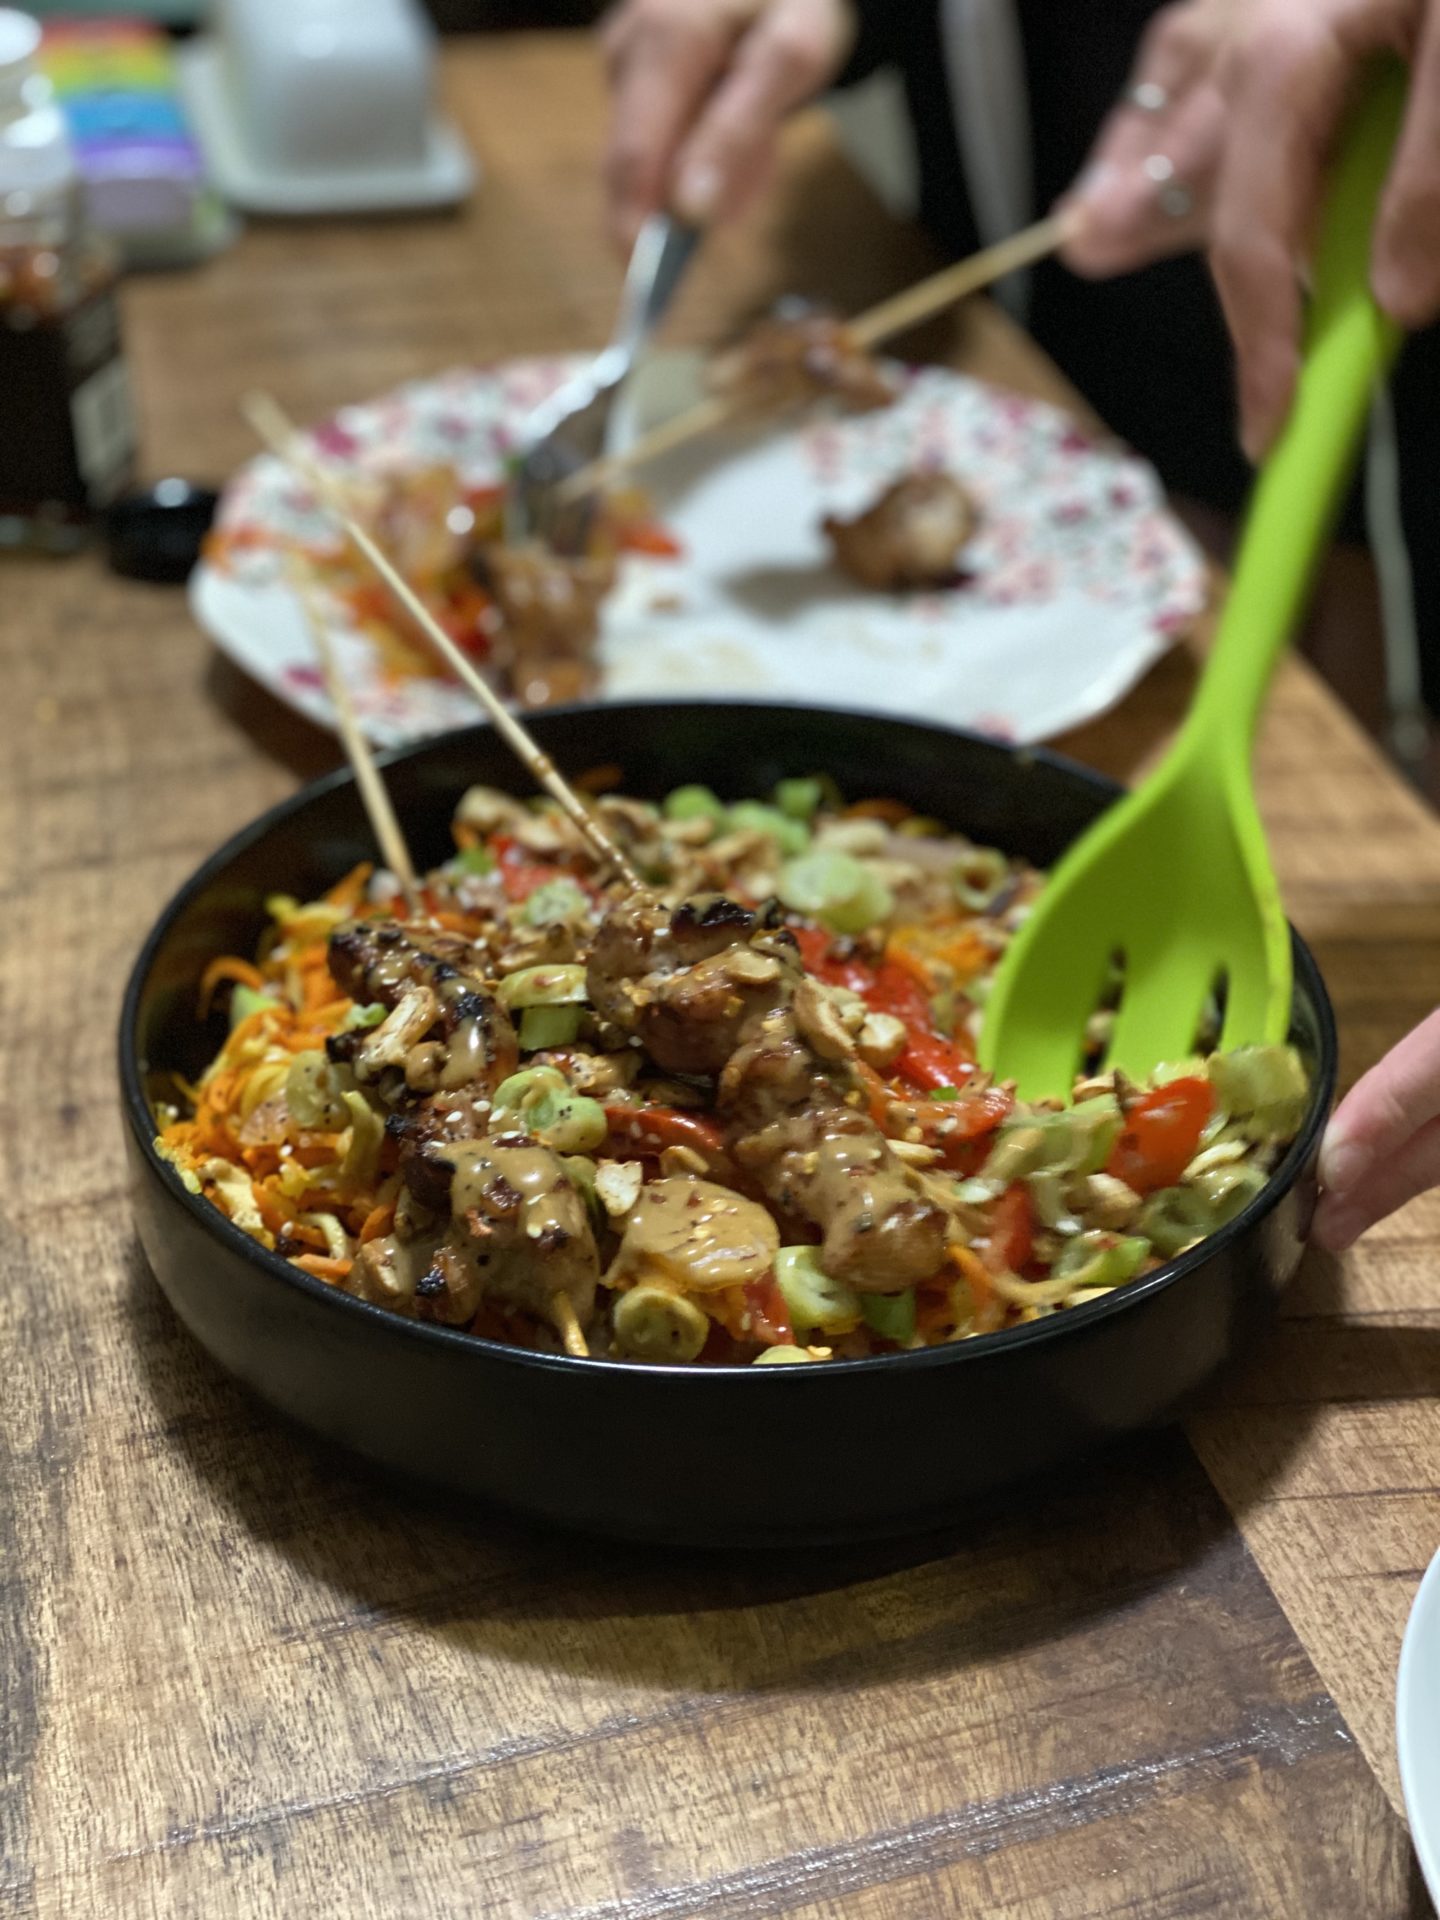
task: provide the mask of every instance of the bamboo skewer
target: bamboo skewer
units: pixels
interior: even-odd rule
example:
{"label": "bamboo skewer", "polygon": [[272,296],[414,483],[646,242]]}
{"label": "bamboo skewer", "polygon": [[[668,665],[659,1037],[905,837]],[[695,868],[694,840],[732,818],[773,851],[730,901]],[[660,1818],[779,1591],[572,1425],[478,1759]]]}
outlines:
{"label": "bamboo skewer", "polygon": [[[264,444],[304,476],[324,505],[336,516],[348,537],[475,693],[528,769],[557,798],[595,851],[638,888],[638,878],[550,761],[459,652],[365,530],[350,517],[343,490],[308,453],[293,426],[275,401],[263,395],[251,395],[242,403],[245,416]],[[340,730],[364,805],[383,855],[400,880],[413,911],[417,903],[416,875],[397,817],[353,709],[353,704],[320,610],[314,605],[312,581],[297,562],[291,565],[292,580],[309,621]],[[570,1296],[561,1289],[551,1299],[551,1317],[568,1356],[589,1358],[589,1346]]]}
{"label": "bamboo skewer", "polygon": [[[1010,274],[1055,253],[1073,231],[1073,215],[1051,215],[999,243],[945,269],[873,307],[849,323],[848,332],[860,347],[868,350],[905,331]],[[640,436],[626,451],[581,466],[556,486],[555,499],[562,505],[572,504],[620,476],[714,430],[743,410],[738,398],[713,394]]]}
{"label": "bamboo skewer", "polygon": [[387,589],[482,706],[501,735],[534,778],[555,799],[597,857],[637,890],[642,885],[632,866],[551,761],[438,622],[367,531],[351,516],[343,487],[311,454],[288,417],[270,396],[252,393],[241,403],[245,417],[265,447],[301,475]]}
{"label": "bamboo skewer", "polygon": [[298,559],[291,567],[292,583],[303,608],[321,666],[328,694],[336,714],[338,728],[370,824],[384,862],[398,880],[411,913],[418,910],[418,880],[404,835],[367,741],[357,719],[346,678],[340,668],[321,608],[316,607],[314,584]]}
{"label": "bamboo skewer", "polygon": [[560,1334],[566,1353],[573,1357],[582,1358],[589,1356],[589,1350],[585,1335],[580,1325],[574,1304],[568,1293],[559,1292],[552,1299],[552,1317],[555,1325]]}
{"label": "bamboo skewer", "polygon": [[1056,252],[1073,231],[1073,217],[1054,214],[984,250],[945,269],[867,310],[850,323],[849,332],[867,350],[905,331],[1001,279]]}

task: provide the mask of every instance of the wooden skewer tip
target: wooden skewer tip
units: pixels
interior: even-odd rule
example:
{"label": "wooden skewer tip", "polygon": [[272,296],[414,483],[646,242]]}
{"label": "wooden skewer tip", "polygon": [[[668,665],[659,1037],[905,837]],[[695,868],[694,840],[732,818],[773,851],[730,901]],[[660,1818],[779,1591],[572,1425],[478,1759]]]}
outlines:
{"label": "wooden skewer tip", "polygon": [[552,1315],[555,1326],[560,1333],[565,1350],[571,1357],[588,1358],[590,1352],[584,1332],[580,1325],[573,1301],[567,1293],[559,1292],[554,1297],[552,1305]]}
{"label": "wooden skewer tip", "polygon": [[296,428],[272,396],[252,392],[242,402],[242,411],[264,446],[303,475],[327,510],[335,517],[355,547],[460,680],[469,689],[527,770],[556,799],[593,851],[631,887],[639,891],[641,882],[634,868],[519,721],[447,633],[369,533],[351,514],[341,484],[304,448]]}

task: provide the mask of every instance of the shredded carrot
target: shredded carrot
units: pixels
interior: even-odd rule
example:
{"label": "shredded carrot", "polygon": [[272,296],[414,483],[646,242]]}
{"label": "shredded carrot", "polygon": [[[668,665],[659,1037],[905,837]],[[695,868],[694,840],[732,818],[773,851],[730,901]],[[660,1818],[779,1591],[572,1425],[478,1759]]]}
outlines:
{"label": "shredded carrot", "polygon": [[929,996],[935,989],[935,981],[931,970],[920,957],[898,939],[893,938],[886,944],[885,959],[899,968],[918,983]]}
{"label": "shredded carrot", "polygon": [[289,1230],[293,1217],[293,1210],[289,1202],[276,1195],[259,1183],[253,1183],[256,1206],[265,1225],[273,1232],[277,1233]]}
{"label": "shredded carrot", "polygon": [[980,1312],[995,1300],[995,1295],[990,1276],[982,1260],[968,1247],[952,1246],[949,1250],[950,1257],[959,1269],[969,1286],[976,1311]]}
{"label": "shredded carrot", "polygon": [[359,903],[374,871],[374,862],[361,862],[332,887],[323,897],[328,904],[346,906]]}
{"label": "shredded carrot", "polygon": [[863,1061],[855,1061],[855,1068],[867,1095],[867,1111],[872,1121],[884,1131],[890,1105],[896,1096],[878,1072]]}
{"label": "shredded carrot", "polygon": [[293,1257],[292,1264],[322,1279],[336,1281],[346,1279],[352,1270],[353,1262],[347,1258],[337,1258],[315,1254],[306,1254]]}
{"label": "shredded carrot", "polygon": [[377,1205],[366,1215],[359,1234],[359,1240],[363,1244],[389,1233],[393,1227],[395,1219],[395,1208],[393,1204]]}
{"label": "shredded carrot", "polygon": [[845,809],[845,818],[875,819],[893,825],[910,817],[913,811],[909,806],[895,799],[875,798],[855,803]]}
{"label": "shredded carrot", "polygon": [[252,963],[238,956],[224,955],[218,957],[209,964],[202,975],[199,988],[199,1015],[202,1020],[208,1015],[217,989],[226,982],[234,982],[245,985],[257,991],[262,989],[264,982],[259,969]]}

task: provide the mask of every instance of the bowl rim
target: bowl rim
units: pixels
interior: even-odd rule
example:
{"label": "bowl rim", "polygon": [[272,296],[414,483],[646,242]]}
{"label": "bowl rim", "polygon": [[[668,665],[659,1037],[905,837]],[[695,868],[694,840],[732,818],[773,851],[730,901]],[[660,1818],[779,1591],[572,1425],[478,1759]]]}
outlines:
{"label": "bowl rim", "polygon": [[[1315,958],[1295,927],[1290,926],[1297,996],[1302,986],[1313,1009],[1318,1035],[1315,1083],[1303,1125],[1259,1194],[1221,1229],[1143,1277],[1089,1302],[1042,1319],[941,1346],[831,1361],[801,1369],[732,1364],[705,1366],[586,1358],[522,1348],[433,1322],[416,1320],[333,1287],[261,1245],[211,1203],[187,1189],[175,1168],[156,1151],[154,1123],[141,1070],[137,1031],[140,1005],[159,948],[184,910],[232,861],[280,825],[338,789],[355,785],[352,771],[343,765],[303,785],[234,833],[177,888],[160,912],[133,963],[122,1000],[117,1036],[122,1106],[145,1167],[206,1233],[280,1283],[405,1339],[495,1362],[608,1380],[647,1378],[732,1381],[740,1377],[780,1377],[792,1381],[875,1375],[876,1370],[982,1364],[985,1358],[1037,1347],[1119,1318],[1197,1273],[1213,1257],[1256,1228],[1294,1187],[1315,1153],[1334,1095],[1338,1074],[1338,1037],[1332,1003]],[[892,723],[1016,761],[1043,764],[1114,801],[1125,789],[1107,776],[1045,746],[1015,746],[965,728],[863,710],[804,703],[737,698],[685,701],[646,699],[607,704],[575,703],[549,708],[538,718],[563,720],[632,710],[670,717],[679,708],[814,715],[867,723]],[[489,720],[376,754],[377,765],[388,769],[496,732]]]}

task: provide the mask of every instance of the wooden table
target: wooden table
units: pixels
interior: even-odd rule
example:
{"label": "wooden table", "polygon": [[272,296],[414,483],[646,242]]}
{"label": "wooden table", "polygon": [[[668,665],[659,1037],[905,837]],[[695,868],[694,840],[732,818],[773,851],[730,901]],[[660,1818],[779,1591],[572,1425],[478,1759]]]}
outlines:
{"label": "wooden table", "polygon": [[[681,1559],[550,1537],[402,1498],[278,1422],[219,1375],[179,1329],[143,1267],[125,1198],[111,1044],[123,974],[161,901],[207,850],[335,751],[218,666],[175,593],[121,584],[85,562],[8,564],[0,574],[6,750],[0,765],[0,847],[7,922],[0,991],[5,1389],[0,1404],[0,1668],[4,1692],[0,1910],[13,1915],[574,1916],[660,1920],[754,1916],[1396,1916],[1427,1911],[1401,1821],[1391,1733],[1393,1674],[1408,1601],[1440,1534],[1440,1325],[1433,1255],[1440,1203],[1417,1204],[1341,1265],[1312,1262],[1248,1375],[1198,1421],[940,1541],[793,1559]],[[463,219],[259,229],[205,272],[133,285],[128,312],[151,469],[221,476],[249,450],[234,400],[262,381],[302,417],[463,358],[575,347],[602,337],[618,279],[598,233],[599,84],[585,43],[522,38],[452,51],[446,84],[489,175]],[[1352,1075],[1431,1005],[1440,957],[1440,830],[1306,671],[1282,674],[1261,747],[1264,806],[1294,915],[1319,952],[1338,1005]],[[718,243],[688,293],[680,328],[700,338],[795,284],[856,306],[914,275],[924,250],[879,214],[813,123],[796,128],[782,187],[763,218]],[[1124,774],[1174,723],[1192,668],[1177,655],[1115,716],[1072,745]],[[1012,331],[978,311],[938,344],[990,377],[1053,396],[1059,382]],[[785,1499],[785,1463],[753,1463]]]}

